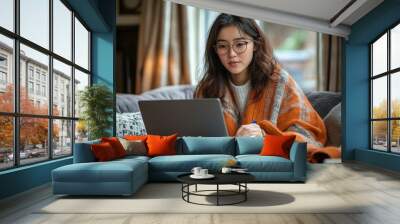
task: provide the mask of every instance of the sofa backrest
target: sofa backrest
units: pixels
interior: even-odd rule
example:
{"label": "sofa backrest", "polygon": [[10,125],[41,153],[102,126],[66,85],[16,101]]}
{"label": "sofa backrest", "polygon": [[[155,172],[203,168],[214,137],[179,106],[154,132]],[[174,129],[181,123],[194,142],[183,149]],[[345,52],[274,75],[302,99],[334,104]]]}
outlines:
{"label": "sofa backrest", "polygon": [[251,154],[259,154],[263,146],[263,138],[261,137],[236,137],[236,149],[235,151],[236,155]]}
{"label": "sofa backrest", "polygon": [[220,154],[235,155],[235,139],[232,137],[182,137],[180,141],[178,141],[177,146],[177,154],[187,154],[191,155],[198,154]]}
{"label": "sofa backrest", "polygon": [[91,162],[95,162],[96,160],[92,151],[91,150],[91,145],[94,144],[99,144],[100,142],[100,140],[92,140],[94,141],[89,141],[85,142],[75,143],[74,147],[73,158],[73,163],[80,163]]}

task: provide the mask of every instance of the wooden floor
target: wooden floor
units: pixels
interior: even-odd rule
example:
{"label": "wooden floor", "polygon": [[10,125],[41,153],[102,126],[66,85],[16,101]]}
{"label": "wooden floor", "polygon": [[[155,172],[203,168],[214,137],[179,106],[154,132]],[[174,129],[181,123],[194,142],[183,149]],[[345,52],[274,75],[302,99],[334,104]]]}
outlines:
{"label": "wooden floor", "polygon": [[120,214],[34,214],[35,209],[54,200],[49,185],[43,186],[0,202],[0,223],[27,223],[31,224],[70,223],[83,223],[127,224],[131,223],[144,224],[187,224],[215,224],[226,223],[230,224],[277,223],[302,223],[306,224],[321,223],[359,223],[400,224],[400,174],[394,173],[357,163],[347,163],[343,164],[326,164],[310,165],[308,176],[308,183],[316,183],[335,193],[346,201],[362,202],[367,205],[363,208],[361,213],[352,214],[233,214]]}

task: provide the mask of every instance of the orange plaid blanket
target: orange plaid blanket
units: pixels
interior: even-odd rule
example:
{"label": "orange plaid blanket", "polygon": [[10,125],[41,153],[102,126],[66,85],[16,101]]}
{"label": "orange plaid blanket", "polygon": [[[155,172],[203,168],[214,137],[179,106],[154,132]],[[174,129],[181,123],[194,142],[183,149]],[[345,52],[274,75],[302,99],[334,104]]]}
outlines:
{"label": "orange plaid blanket", "polygon": [[[296,135],[296,141],[303,142],[307,142],[308,158],[309,162],[319,162],[326,158],[340,158],[341,153],[339,148],[335,147],[325,147],[327,136],[326,128],[323,121],[319,115],[314,109],[301,89],[291,76],[284,70],[278,66],[275,70],[271,80],[268,83],[261,96],[254,100],[255,91],[250,91],[245,111],[241,114],[235,101],[234,93],[230,86],[226,86],[226,93],[222,101],[225,121],[228,131],[231,136],[235,135],[237,130],[241,125],[248,124],[254,121],[268,134],[279,135]],[[201,96],[201,93],[196,93],[196,96]]]}

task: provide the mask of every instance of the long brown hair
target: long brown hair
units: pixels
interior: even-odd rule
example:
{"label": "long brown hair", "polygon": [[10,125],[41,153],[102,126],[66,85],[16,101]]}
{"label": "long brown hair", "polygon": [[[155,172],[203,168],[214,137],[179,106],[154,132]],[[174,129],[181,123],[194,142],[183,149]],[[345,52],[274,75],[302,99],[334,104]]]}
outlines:
{"label": "long brown hair", "polygon": [[252,88],[256,90],[255,98],[260,97],[262,91],[266,86],[273,73],[276,63],[271,45],[263,32],[253,19],[245,18],[227,14],[220,14],[216,19],[210,29],[206,45],[204,75],[197,86],[195,93],[195,97],[200,97],[211,98],[218,98],[222,99],[225,95],[225,88],[229,83],[230,73],[222,64],[216,52],[214,47],[217,41],[218,35],[222,28],[233,25],[243,32],[250,36],[253,40],[255,49],[252,61],[249,65],[249,71]]}

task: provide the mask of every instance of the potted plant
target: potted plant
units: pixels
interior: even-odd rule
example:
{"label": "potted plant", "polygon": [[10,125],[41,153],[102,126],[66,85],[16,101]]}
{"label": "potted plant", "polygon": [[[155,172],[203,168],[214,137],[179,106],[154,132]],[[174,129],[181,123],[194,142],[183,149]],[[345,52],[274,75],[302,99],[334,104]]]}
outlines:
{"label": "potted plant", "polygon": [[102,137],[111,136],[108,130],[112,127],[113,103],[113,98],[111,90],[106,86],[102,84],[96,84],[86,87],[81,93],[80,91],[79,105],[82,111],[81,114],[81,119],[84,120],[79,123],[84,124],[87,128],[89,140],[97,139]]}

